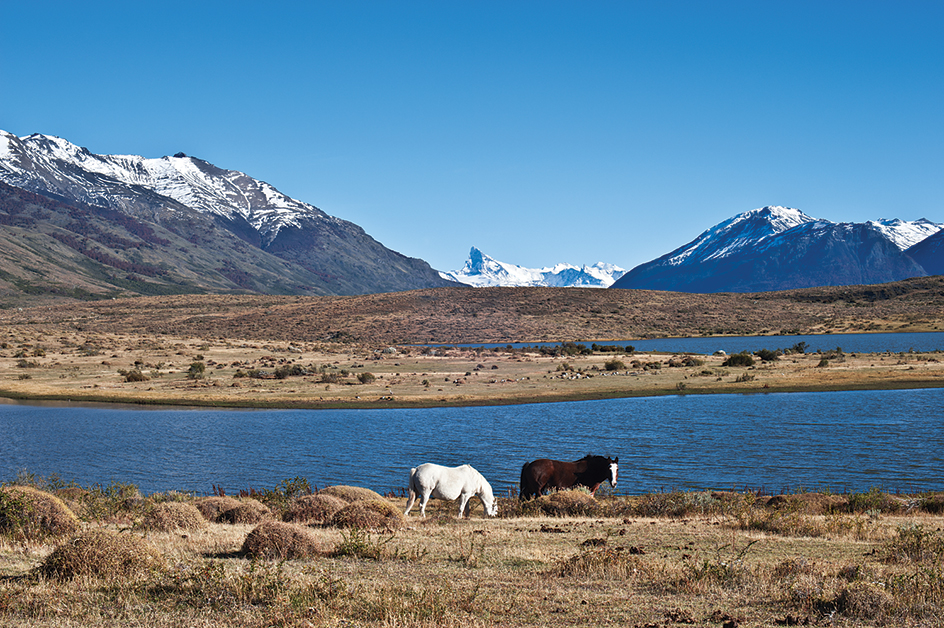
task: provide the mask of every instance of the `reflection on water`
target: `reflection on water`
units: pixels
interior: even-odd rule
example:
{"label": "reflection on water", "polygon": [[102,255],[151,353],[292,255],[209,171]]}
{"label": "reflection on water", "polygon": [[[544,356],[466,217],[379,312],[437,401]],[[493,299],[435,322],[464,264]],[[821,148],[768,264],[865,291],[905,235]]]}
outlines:
{"label": "reflection on water", "polygon": [[235,494],[239,489],[275,487],[281,480],[301,475],[317,486],[352,484],[384,491],[405,488],[410,467],[428,461],[447,465],[472,464],[488,478],[498,494],[515,488],[523,462],[540,457],[575,459],[589,453],[620,456],[620,493],[632,493],[679,488],[794,490],[801,488],[852,491],[876,488],[906,491],[944,489],[944,424],[942,417],[944,390],[929,390],[677,396],[479,408],[285,411],[146,409],[111,409],[0,404],[0,479],[10,480],[22,469],[42,475],[56,474],[84,485],[116,481],[136,483],[145,493],[174,489],[209,493],[216,484]]}

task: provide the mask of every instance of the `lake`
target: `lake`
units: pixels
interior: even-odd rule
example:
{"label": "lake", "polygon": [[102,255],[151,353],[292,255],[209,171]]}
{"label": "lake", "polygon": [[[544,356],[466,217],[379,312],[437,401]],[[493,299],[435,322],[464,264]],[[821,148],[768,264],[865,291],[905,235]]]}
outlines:
{"label": "lake", "polygon": [[[845,353],[888,352],[897,353],[913,351],[924,352],[944,350],[944,332],[924,332],[920,333],[871,333],[803,335],[747,336],[638,339],[615,341],[595,341],[599,345],[633,346],[639,352],[650,352],[710,354],[720,350],[730,354],[748,351],[787,349],[801,342],[807,343],[806,352],[829,351],[840,347]],[[556,342],[543,343],[507,343],[448,345],[438,346],[499,347],[511,346],[518,348],[533,346],[552,346],[560,344]],[[594,341],[576,341],[580,344],[591,345]]]}
{"label": "lake", "polygon": [[135,484],[146,493],[178,489],[205,494],[220,485],[230,494],[249,488],[273,488],[286,478],[305,477],[317,488],[340,483],[364,486],[381,492],[406,488],[409,468],[426,461],[449,465],[470,463],[485,475],[499,495],[515,490],[522,463],[542,456],[574,460],[588,453],[620,456],[619,494],[632,494],[673,489],[866,491],[874,487],[890,491],[944,490],[944,389],[916,390],[673,396],[476,408],[333,410],[218,410],[166,408],[86,407],[0,403],[0,480],[12,480],[20,469],[45,476],[53,473],[84,486],[115,481]]}

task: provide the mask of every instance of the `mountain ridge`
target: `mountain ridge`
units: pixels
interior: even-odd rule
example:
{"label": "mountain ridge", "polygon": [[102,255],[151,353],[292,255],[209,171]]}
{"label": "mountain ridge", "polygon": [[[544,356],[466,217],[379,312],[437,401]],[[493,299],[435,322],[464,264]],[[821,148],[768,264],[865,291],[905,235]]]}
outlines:
{"label": "mountain ridge", "polygon": [[637,266],[626,273],[610,287],[620,289],[647,289],[692,292],[762,292],[822,286],[884,283],[928,275],[927,271],[905,251],[944,227],[923,219],[911,223],[897,219],[856,223],[839,223],[813,218],[796,209],[777,206],[768,206],[744,212],[709,228],[692,241],[654,260]]}
{"label": "mountain ridge", "polygon": [[601,262],[580,267],[571,264],[559,263],[553,266],[534,269],[498,261],[484,253],[476,247],[472,247],[466,263],[462,269],[454,271],[440,271],[441,276],[456,282],[475,287],[608,287],[626,270],[614,265]]}
{"label": "mountain ridge", "polygon": [[[387,249],[355,224],[329,215],[315,206],[286,196],[270,185],[237,170],[228,170],[185,154],[151,159],[135,155],[98,155],[61,138],[36,133],[22,138],[0,130],[0,182],[78,207],[100,207],[116,210],[177,235],[186,242],[178,245],[177,263],[189,274],[200,275],[208,270],[194,259],[206,255],[199,247],[209,247],[214,251],[216,267],[234,267],[226,275],[239,278],[219,285],[212,279],[190,288],[201,290],[243,290],[292,294],[355,294],[428,288],[452,285],[422,260]],[[254,269],[246,258],[259,258],[255,252],[249,256],[240,242],[281,261],[266,260],[266,265],[284,268],[259,280],[253,279]],[[173,265],[171,249],[163,252],[167,265]],[[109,255],[117,258],[131,254],[110,249]]]}

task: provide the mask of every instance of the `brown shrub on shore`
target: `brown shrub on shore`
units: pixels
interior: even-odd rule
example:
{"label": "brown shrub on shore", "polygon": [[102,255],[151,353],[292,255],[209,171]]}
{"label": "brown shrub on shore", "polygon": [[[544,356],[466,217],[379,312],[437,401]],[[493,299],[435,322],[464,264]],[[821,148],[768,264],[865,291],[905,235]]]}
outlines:
{"label": "brown shrub on shore", "polygon": [[383,497],[378,493],[370,489],[354,486],[339,485],[325,488],[319,491],[317,495],[328,495],[339,498],[348,503],[364,500],[383,500]]}
{"label": "brown shrub on shore", "polygon": [[305,527],[289,523],[274,521],[268,521],[261,524],[251,531],[244,541],[241,550],[245,555],[256,558],[281,559],[291,559],[310,558],[325,553],[325,549],[321,542],[311,530]]}
{"label": "brown shrub on shore", "polygon": [[207,521],[197,507],[192,504],[184,502],[163,502],[152,508],[146,515],[142,523],[144,529],[168,532],[179,530],[189,531],[203,529],[208,527]]}
{"label": "brown shrub on shore", "polygon": [[24,486],[7,486],[0,488],[0,533],[19,540],[42,540],[46,538],[73,534],[80,528],[80,521],[61,499],[51,494],[32,487]]}
{"label": "brown shrub on shore", "polygon": [[389,502],[381,499],[363,500],[352,502],[334,514],[331,520],[331,526],[345,528],[398,530],[403,528],[406,523],[406,519],[399,509]]}
{"label": "brown shrub on shore", "polygon": [[208,497],[197,500],[194,504],[204,517],[207,520],[211,522],[217,522],[221,514],[226,511],[239,506],[241,502],[237,499],[232,497],[215,497]]}
{"label": "brown shrub on shore", "polygon": [[142,577],[164,566],[164,560],[159,551],[142,538],[130,533],[118,533],[101,529],[94,529],[83,533],[56,548],[43,562],[39,568],[40,572],[49,577],[61,579],[71,579],[78,576],[136,578]]}
{"label": "brown shrub on shore", "polygon": [[251,498],[238,501],[238,505],[228,509],[221,513],[218,518],[218,522],[232,524],[257,524],[273,516],[269,508],[257,500]]}
{"label": "brown shrub on shore", "polygon": [[594,497],[585,491],[577,490],[563,490],[540,496],[530,502],[526,502],[529,511],[540,512],[550,516],[589,516],[596,512],[598,505]]}
{"label": "brown shrub on shore", "polygon": [[346,501],[329,494],[305,495],[297,499],[283,515],[283,521],[302,524],[310,524],[314,523],[321,524],[328,522],[340,510],[347,505]]}

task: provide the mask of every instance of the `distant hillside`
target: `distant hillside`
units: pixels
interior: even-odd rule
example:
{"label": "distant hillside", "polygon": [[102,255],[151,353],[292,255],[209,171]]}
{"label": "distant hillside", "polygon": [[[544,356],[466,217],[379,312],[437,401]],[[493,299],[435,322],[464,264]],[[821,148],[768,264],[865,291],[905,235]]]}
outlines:
{"label": "distant hillside", "polygon": [[[354,224],[328,215],[314,206],[287,197],[268,184],[237,171],[226,170],[182,153],[154,160],[132,155],[96,155],[61,138],[35,134],[22,139],[0,130],[0,182],[60,202],[43,208],[35,199],[17,207],[16,195],[5,188],[6,214],[0,217],[0,240],[15,242],[23,236],[16,221],[33,220],[33,245],[39,249],[53,251],[48,270],[45,255],[34,256],[33,274],[24,278],[34,291],[48,289],[66,295],[73,285],[95,296],[204,291],[235,291],[286,294],[360,294],[451,285],[423,261],[387,249]],[[62,255],[69,257],[71,272],[62,275]],[[150,240],[141,236],[143,226],[154,236]],[[139,234],[127,231],[132,221]]]}
{"label": "distant hillside", "polygon": [[900,248],[940,231],[941,226],[925,220],[909,223],[898,220],[878,221],[863,224],[837,223],[812,218],[795,209],[779,207],[766,207],[741,214],[706,231],[693,241],[655,260],[635,267],[614,283],[612,288],[665,290],[703,293],[724,292],[760,292],[812,287],[884,283],[929,275],[928,270]]}

